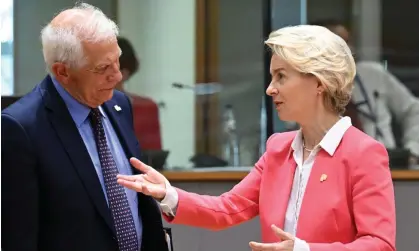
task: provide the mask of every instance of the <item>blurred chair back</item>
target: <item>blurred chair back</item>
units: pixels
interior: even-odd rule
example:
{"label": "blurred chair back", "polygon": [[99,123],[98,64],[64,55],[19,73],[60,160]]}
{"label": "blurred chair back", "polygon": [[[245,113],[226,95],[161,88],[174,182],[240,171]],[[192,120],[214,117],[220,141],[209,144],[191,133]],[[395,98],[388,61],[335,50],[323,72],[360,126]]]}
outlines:
{"label": "blurred chair back", "polygon": [[144,150],[162,150],[159,114],[159,108],[157,104],[152,100],[148,98],[137,96],[131,96],[132,105],[134,120],[134,128],[136,136],[139,141],[141,149]]}

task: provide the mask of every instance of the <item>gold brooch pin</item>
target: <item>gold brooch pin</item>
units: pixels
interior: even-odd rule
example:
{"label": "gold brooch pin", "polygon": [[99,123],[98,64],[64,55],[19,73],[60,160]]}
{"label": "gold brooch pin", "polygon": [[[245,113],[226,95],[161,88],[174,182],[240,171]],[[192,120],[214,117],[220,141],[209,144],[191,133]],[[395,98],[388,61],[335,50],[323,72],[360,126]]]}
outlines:
{"label": "gold brooch pin", "polygon": [[322,182],[326,180],[327,179],[327,175],[326,174],[322,174],[320,178],[320,182]]}

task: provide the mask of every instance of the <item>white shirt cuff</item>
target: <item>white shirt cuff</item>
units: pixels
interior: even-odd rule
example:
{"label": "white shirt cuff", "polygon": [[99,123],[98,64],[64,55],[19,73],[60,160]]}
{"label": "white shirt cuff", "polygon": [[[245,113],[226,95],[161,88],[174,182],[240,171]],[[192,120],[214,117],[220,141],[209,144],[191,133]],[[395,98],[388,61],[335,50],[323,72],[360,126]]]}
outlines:
{"label": "white shirt cuff", "polygon": [[162,210],[166,215],[174,217],[175,215],[178,203],[178,194],[176,190],[172,187],[168,181],[167,179],[166,182],[166,195],[160,203],[160,206]]}
{"label": "white shirt cuff", "polygon": [[296,237],[295,238],[293,251],[310,251],[310,248],[307,242]]}

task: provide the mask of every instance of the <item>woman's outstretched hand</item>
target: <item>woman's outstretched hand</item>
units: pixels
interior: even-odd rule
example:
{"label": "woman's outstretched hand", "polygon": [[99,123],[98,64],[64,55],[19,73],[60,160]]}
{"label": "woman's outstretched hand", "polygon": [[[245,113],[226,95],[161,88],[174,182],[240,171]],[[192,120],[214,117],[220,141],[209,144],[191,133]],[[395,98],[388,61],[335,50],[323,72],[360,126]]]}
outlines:
{"label": "woman's outstretched hand", "polygon": [[293,251],[294,247],[295,237],[289,233],[285,232],[281,229],[274,225],[270,226],[274,232],[281,240],[281,242],[273,243],[266,243],[250,242],[249,244],[253,251]]}
{"label": "woman's outstretched hand", "polygon": [[117,175],[117,182],[122,185],[128,188],[152,197],[160,201],[166,196],[166,184],[167,180],[163,175],[151,167],[145,164],[139,160],[135,158],[131,158],[130,163],[137,169],[142,172],[142,174],[136,175]]}

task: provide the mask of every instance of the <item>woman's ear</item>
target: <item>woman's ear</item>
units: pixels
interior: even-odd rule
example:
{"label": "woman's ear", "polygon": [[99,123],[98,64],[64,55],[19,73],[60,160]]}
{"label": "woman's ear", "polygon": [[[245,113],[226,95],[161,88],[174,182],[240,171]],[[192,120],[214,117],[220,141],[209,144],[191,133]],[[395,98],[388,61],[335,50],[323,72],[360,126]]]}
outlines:
{"label": "woman's ear", "polygon": [[325,89],[325,87],[323,83],[318,79],[316,77],[317,83],[317,87],[316,89],[317,93],[322,94],[320,93],[324,93]]}

